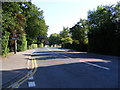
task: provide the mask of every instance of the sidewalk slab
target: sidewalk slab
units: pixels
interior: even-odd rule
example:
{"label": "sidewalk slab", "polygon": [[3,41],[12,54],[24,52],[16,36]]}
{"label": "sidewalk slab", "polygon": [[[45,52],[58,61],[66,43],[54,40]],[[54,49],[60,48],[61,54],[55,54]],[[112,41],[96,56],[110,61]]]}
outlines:
{"label": "sidewalk slab", "polygon": [[[27,67],[28,67],[27,62],[29,59],[29,58],[33,52],[34,51],[37,49],[29,49],[31,50],[27,50],[22,52],[17,52],[16,54],[10,55],[9,55],[5,58],[0,59],[0,61],[2,64],[2,68],[0,68],[0,72],[1,71],[3,72],[1,73],[0,74],[2,74],[2,84],[3,84],[10,80],[14,78],[18,75],[22,73],[24,73],[24,71],[28,70]],[[1,86],[1,82],[0,84]]]}

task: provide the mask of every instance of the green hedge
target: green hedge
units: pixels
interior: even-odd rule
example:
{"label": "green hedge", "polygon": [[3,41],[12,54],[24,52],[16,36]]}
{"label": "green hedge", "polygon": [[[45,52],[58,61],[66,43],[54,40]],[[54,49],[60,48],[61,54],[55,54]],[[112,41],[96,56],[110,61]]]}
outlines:
{"label": "green hedge", "polygon": [[20,35],[18,41],[18,46],[17,44],[18,48],[18,51],[23,51],[27,50],[27,44],[26,35],[24,34],[22,35]]}
{"label": "green hedge", "polygon": [[6,31],[2,34],[4,34],[2,38],[2,55],[5,56],[9,53],[8,43],[9,39],[9,37],[10,33]]}
{"label": "green hedge", "polygon": [[38,47],[38,45],[37,44],[33,44],[29,46],[28,45],[28,49],[33,49]]}
{"label": "green hedge", "polygon": [[43,42],[42,44],[41,42],[38,46],[38,48],[43,48],[44,46]]}

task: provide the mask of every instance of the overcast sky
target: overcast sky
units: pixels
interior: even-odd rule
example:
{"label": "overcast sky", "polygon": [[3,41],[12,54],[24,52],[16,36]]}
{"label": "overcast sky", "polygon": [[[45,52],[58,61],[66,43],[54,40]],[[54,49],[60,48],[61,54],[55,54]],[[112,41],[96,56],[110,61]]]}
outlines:
{"label": "overcast sky", "polygon": [[98,5],[104,5],[115,4],[119,1],[120,1],[120,0],[36,0],[32,0],[32,3],[36,5],[39,8],[44,11],[44,16],[46,23],[49,27],[48,32],[48,36],[53,33],[59,33],[61,30],[62,32],[63,26],[71,28],[74,25],[81,19],[79,18],[86,19],[87,19],[87,13],[89,10],[93,10],[97,8]]}

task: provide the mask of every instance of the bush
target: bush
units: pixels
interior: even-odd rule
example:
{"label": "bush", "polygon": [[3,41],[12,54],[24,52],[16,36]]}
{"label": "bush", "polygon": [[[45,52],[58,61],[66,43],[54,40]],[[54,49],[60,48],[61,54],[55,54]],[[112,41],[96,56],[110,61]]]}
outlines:
{"label": "bush", "polygon": [[38,48],[43,48],[44,46],[43,42],[42,44],[41,42],[38,46]]}
{"label": "bush", "polygon": [[33,44],[29,46],[28,49],[31,49],[38,48],[38,45],[37,44]]}
{"label": "bush", "polygon": [[9,53],[8,43],[9,39],[9,37],[10,33],[6,31],[5,31],[3,36],[2,39],[2,55],[5,56]]}
{"label": "bush", "polygon": [[27,44],[26,35],[24,34],[19,36],[18,45],[17,44],[18,48],[18,51],[23,51],[27,50]]}
{"label": "bush", "polygon": [[87,43],[85,44],[81,43],[80,44],[78,40],[74,40],[72,44],[68,43],[64,44],[62,44],[62,48],[73,49],[78,51],[87,52],[88,50],[88,44]]}

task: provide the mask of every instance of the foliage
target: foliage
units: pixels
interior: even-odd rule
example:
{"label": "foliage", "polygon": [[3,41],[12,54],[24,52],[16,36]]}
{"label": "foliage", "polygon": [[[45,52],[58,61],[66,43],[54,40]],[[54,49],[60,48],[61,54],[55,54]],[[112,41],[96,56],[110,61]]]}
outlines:
{"label": "foliage", "polygon": [[68,28],[63,27],[63,29],[60,33],[60,37],[63,38],[69,37],[70,36],[69,33],[69,28],[67,27]]}
{"label": "foliage", "polygon": [[[45,21],[43,17],[43,11],[42,10],[40,11],[35,5],[31,5],[30,13],[30,17],[28,18],[26,24],[27,22],[27,25],[25,29],[27,35],[28,45],[30,45],[34,43],[39,41],[41,38],[42,37],[38,37],[42,35],[42,36],[46,36],[47,35],[47,31],[48,27],[45,23]],[[42,38],[43,39],[46,37]]]}
{"label": "foliage", "polygon": [[54,33],[50,35],[49,39],[49,43],[50,47],[52,44],[54,47],[55,44],[59,45],[60,43],[60,35],[56,33]]}
{"label": "foliage", "polygon": [[70,28],[66,27],[68,28],[63,27],[63,29],[59,34],[55,33],[51,34],[48,40],[47,35],[47,31],[48,27],[45,22],[45,20],[43,14],[44,13],[42,9],[36,7],[35,5],[30,2],[3,2],[2,5],[2,19],[0,19],[1,22],[2,20],[2,31],[0,34],[2,33],[2,54],[5,55],[10,51],[14,51],[14,40],[12,40],[12,36],[16,36],[20,39],[17,40],[18,44],[18,51],[22,51],[27,49],[27,46],[29,50],[30,49],[39,47],[43,47],[45,43],[49,44],[50,46],[53,45],[57,44],[58,45],[62,44],[62,47],[75,49],[81,51],[85,51],[89,50],[91,52],[114,55],[119,55],[120,48],[120,2],[114,5],[112,5],[98,6],[96,10],[90,11],[88,13],[88,18],[87,20],[83,19],[80,19],[80,21],[76,23],[73,27]]}
{"label": "foliage", "polygon": [[76,24],[71,28],[70,29],[71,36],[73,40],[73,43],[71,47],[74,49],[81,51],[87,51],[87,46],[86,46],[88,43],[87,33],[88,29],[88,21],[84,19],[80,19],[79,23],[78,21],[77,23],[78,24]]}
{"label": "foliage", "polygon": [[73,41],[71,37],[69,32],[70,32],[69,28],[68,27],[64,28],[66,27],[63,27],[63,30],[59,33],[61,40],[60,40],[62,44],[63,49],[64,48],[69,48],[69,47],[65,45],[69,44],[72,44]]}
{"label": "foliage", "polygon": [[5,56],[6,56],[9,51],[8,44],[9,37],[10,33],[5,31],[3,34],[2,41],[2,55]]}
{"label": "foliage", "polygon": [[70,48],[70,44],[71,45],[73,41],[71,37],[66,37],[61,39],[62,43],[62,47],[65,48]]}
{"label": "foliage", "polygon": [[43,48],[44,46],[43,42],[42,44],[41,42],[38,46],[38,48]]}
{"label": "foliage", "polygon": [[73,40],[78,40],[80,42],[78,43],[83,43],[83,45],[87,37],[87,32],[86,34],[87,28],[87,20],[83,19],[80,19],[79,23],[78,21],[76,25],[75,23],[75,27],[74,25],[71,29],[70,27],[70,32],[72,35]]}
{"label": "foliage", "polygon": [[70,43],[71,45],[73,41],[71,37],[65,37],[67,38],[62,38],[61,41],[65,44]]}
{"label": "foliage", "polygon": [[20,36],[19,35],[18,46],[18,51],[23,51],[27,50],[27,44],[26,35],[24,34]]}
{"label": "foliage", "polygon": [[101,6],[99,6],[98,5],[97,10],[93,11],[89,11],[88,13],[89,29],[88,35],[89,37],[89,51],[101,53],[106,54],[116,55],[120,52],[118,52],[120,49],[118,48],[120,45],[120,32],[119,34],[120,28],[119,26],[120,22],[120,12],[119,14],[120,8],[120,3],[116,4],[118,5]]}
{"label": "foliage", "polygon": [[38,47],[38,45],[37,44],[33,44],[29,46],[28,45],[28,49],[33,49]]}
{"label": "foliage", "polygon": [[[41,39],[41,41],[46,37],[47,33],[48,26],[46,24],[43,15],[43,11],[38,8],[33,4],[30,2],[2,2],[2,37],[3,35],[2,44],[2,52],[3,54],[7,54],[10,51],[14,51],[14,40],[12,40],[13,37],[18,38],[20,38],[17,41],[18,47],[18,51],[23,51],[27,49],[27,47],[33,48],[37,46],[33,44],[39,41],[38,35],[44,35],[45,37]],[[41,43],[40,41],[39,43]]]}

